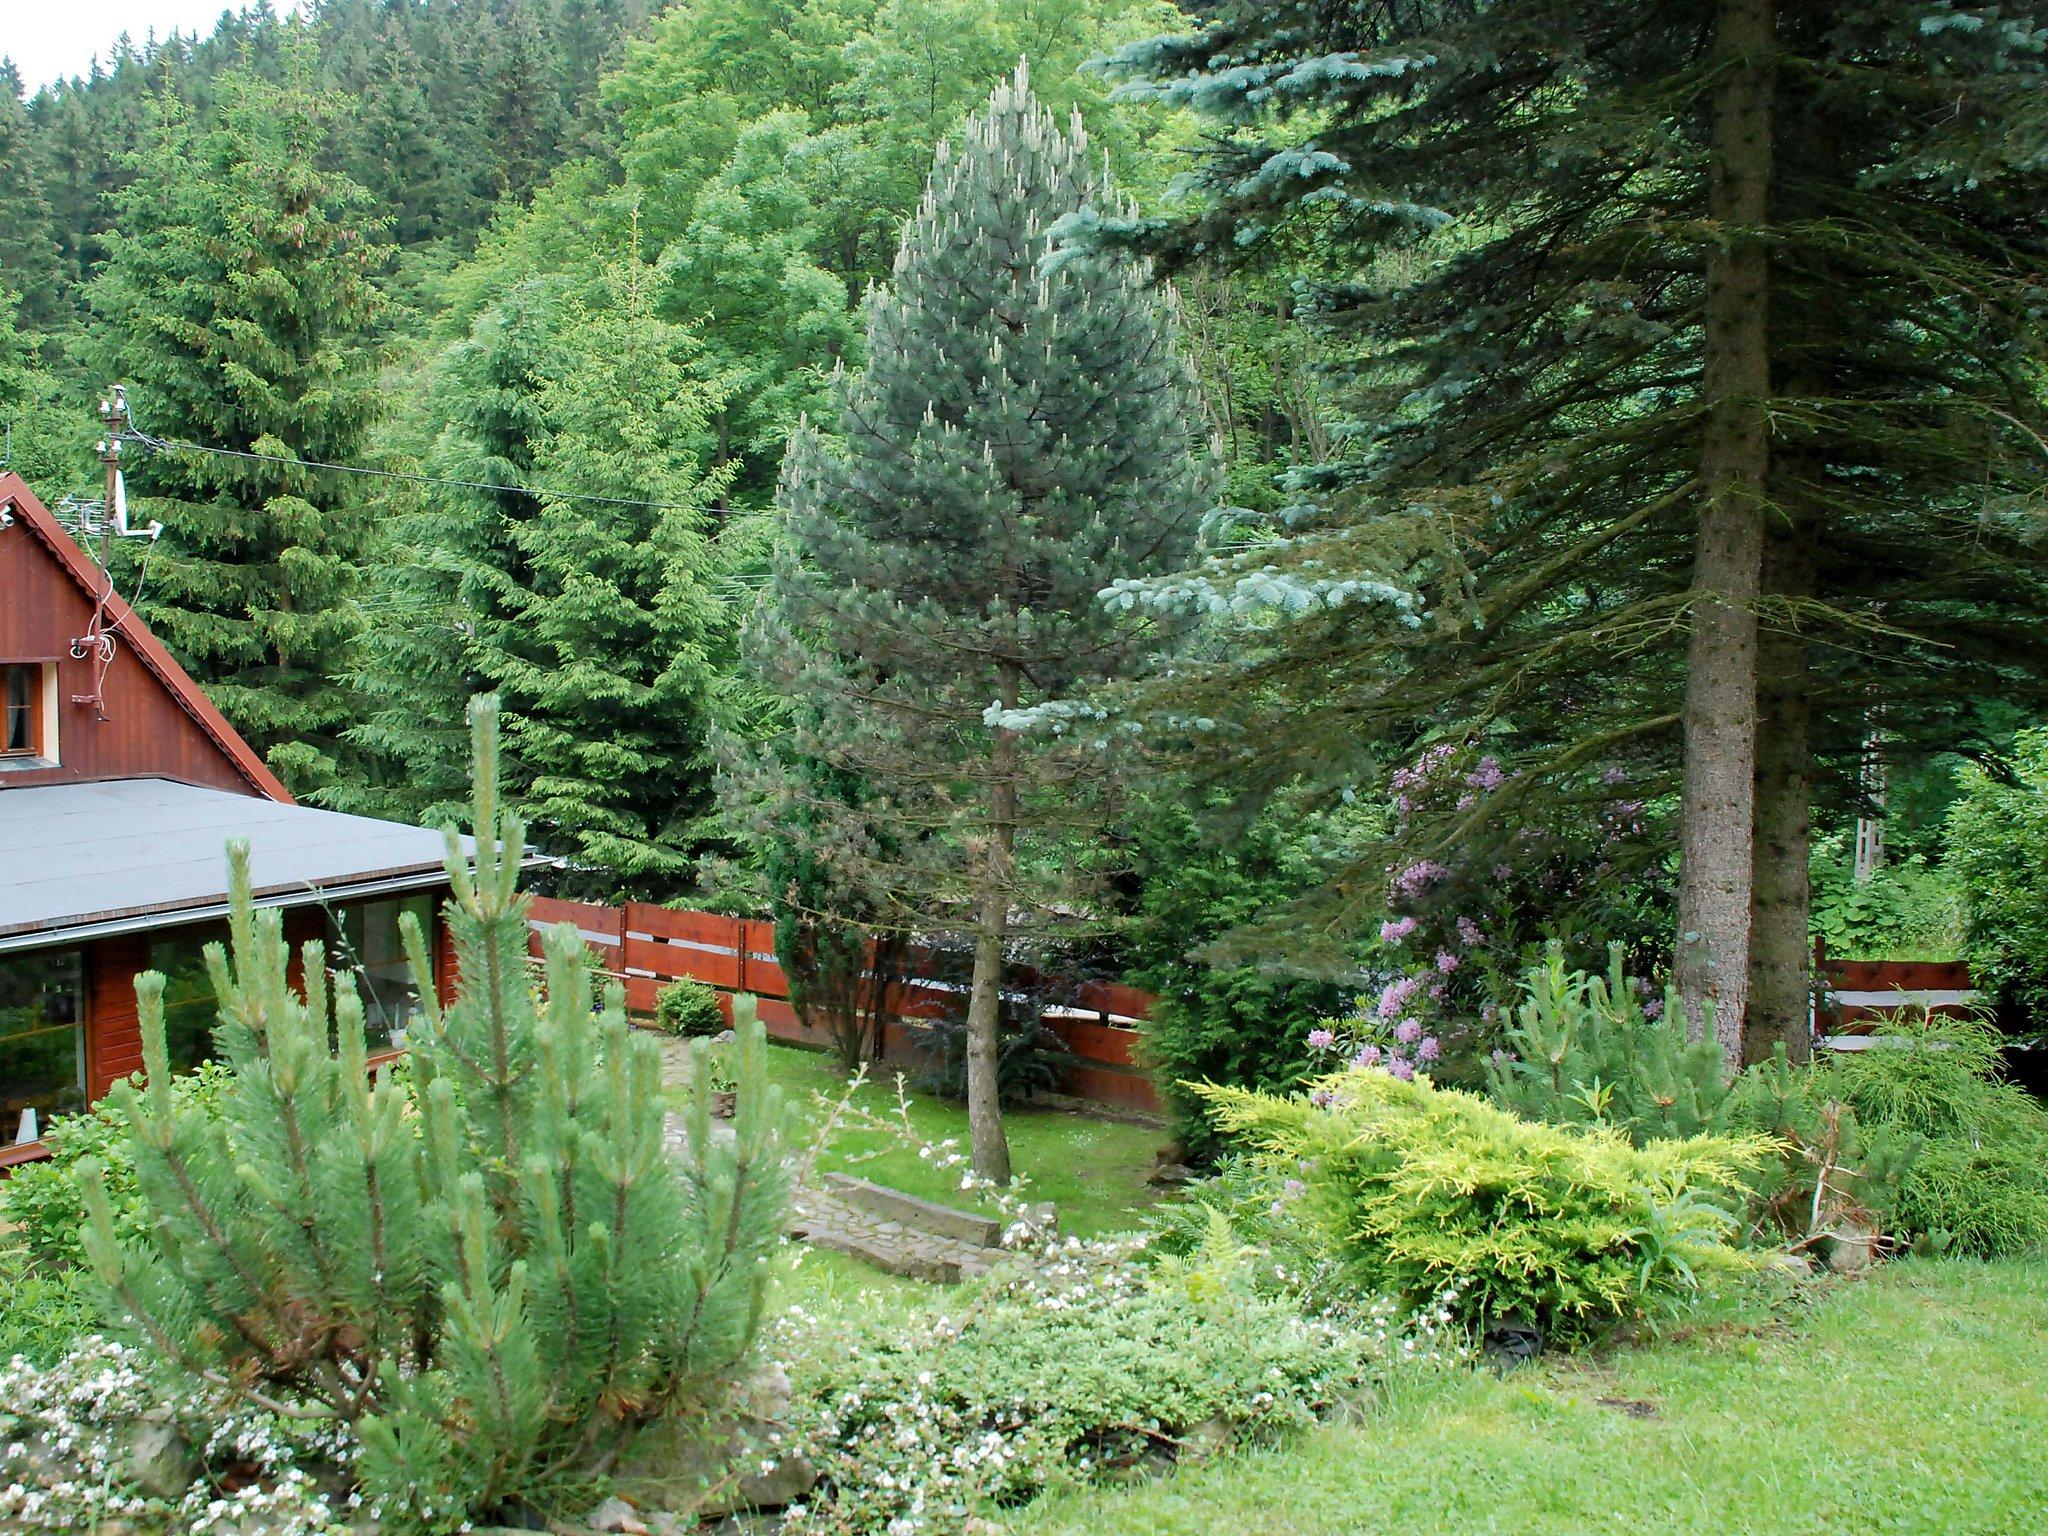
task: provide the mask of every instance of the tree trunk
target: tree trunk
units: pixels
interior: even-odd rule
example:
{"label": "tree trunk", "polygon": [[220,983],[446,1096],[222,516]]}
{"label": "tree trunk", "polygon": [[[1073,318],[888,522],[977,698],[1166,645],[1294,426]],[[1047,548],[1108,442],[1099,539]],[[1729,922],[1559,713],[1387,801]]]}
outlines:
{"label": "tree trunk", "polygon": [[[1780,1042],[1793,1062],[1804,1062],[1811,1054],[1810,827],[1811,765],[1810,717],[1811,659],[1807,640],[1781,615],[1760,635],[1754,822],[1755,834],[1748,1014],[1741,1055],[1744,1066],[1769,1057]],[[1810,595],[1813,582],[1811,523],[1797,514],[1785,526],[1774,528],[1767,544],[1763,586],[1771,596],[1793,598]]]}
{"label": "tree trunk", "polygon": [[1769,459],[1766,406],[1769,393],[1768,252],[1758,237],[1769,213],[1774,31],[1773,0],[1722,0],[1717,8],[1711,112],[1708,202],[1717,237],[1707,260],[1702,390],[1707,413],[1701,457],[1702,497],[1694,577],[1685,705],[1680,888],[1675,972],[1692,1035],[1712,1026],[1730,1071],[1740,1064],[1749,970],[1756,721],[1756,601],[1761,577],[1765,493]]}
{"label": "tree trunk", "polygon": [[[975,956],[966,1026],[967,1092],[973,1172],[1003,1187],[1011,1181],[1010,1158],[1001,1118],[999,1075],[1000,1009],[1015,833],[1017,745],[1013,731],[995,727],[990,758],[989,827],[979,893]],[[1005,708],[1014,708],[1019,692],[1014,669],[1005,668],[999,691]]]}

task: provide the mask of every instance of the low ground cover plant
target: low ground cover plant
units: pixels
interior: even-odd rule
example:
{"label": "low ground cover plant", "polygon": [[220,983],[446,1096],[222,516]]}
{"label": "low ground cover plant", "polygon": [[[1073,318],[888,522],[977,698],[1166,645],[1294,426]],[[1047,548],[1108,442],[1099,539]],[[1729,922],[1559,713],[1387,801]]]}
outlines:
{"label": "low ground cover plant", "polygon": [[942,1317],[842,1321],[833,1331],[813,1330],[800,1312],[787,1319],[777,1343],[798,1391],[789,1451],[808,1457],[823,1477],[812,1499],[786,1516],[784,1530],[855,1536],[944,1536],[1056,1486],[1128,1476],[1239,1443],[1259,1442],[1363,1405],[1398,1377],[1443,1366],[1461,1353],[1444,1307],[1412,1312],[1384,1299],[1319,1310],[1256,1283],[1252,1251],[1230,1240],[1225,1238],[1178,1259],[1150,1261],[1135,1241],[1057,1241],[947,1299]]}

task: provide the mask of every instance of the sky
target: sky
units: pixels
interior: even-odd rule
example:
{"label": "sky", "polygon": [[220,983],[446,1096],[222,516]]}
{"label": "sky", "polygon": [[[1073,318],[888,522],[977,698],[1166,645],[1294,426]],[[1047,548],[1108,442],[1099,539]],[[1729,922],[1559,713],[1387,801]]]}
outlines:
{"label": "sky", "polygon": [[[159,38],[173,31],[210,33],[223,11],[238,8],[244,0],[82,0],[0,0],[0,55],[13,59],[29,93],[56,80],[85,73],[95,55],[106,56],[123,30],[139,44],[153,30]],[[278,10],[297,9],[305,0],[280,0]]]}

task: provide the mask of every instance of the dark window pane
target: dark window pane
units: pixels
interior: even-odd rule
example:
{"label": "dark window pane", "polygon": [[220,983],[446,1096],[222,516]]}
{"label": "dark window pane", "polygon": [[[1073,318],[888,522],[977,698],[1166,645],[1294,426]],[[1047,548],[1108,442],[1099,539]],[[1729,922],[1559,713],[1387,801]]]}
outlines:
{"label": "dark window pane", "polygon": [[334,913],[330,927],[330,964],[345,980],[353,979],[364,1006],[366,1034],[372,1050],[397,1043],[392,1031],[406,1027],[421,1008],[410,965],[405,954],[399,924],[402,914],[413,913],[424,934],[431,935],[433,897],[423,893],[344,909]]}
{"label": "dark window pane", "polygon": [[30,1138],[45,1128],[52,1116],[85,1108],[86,1076],[82,953],[73,949],[0,956],[0,1145]]}
{"label": "dark window pane", "polygon": [[227,931],[223,924],[155,940],[150,945],[148,967],[166,975],[164,998],[166,1037],[169,1059],[174,1072],[191,1071],[212,1054],[212,1033],[218,1017],[217,997],[204,962],[203,947],[207,942],[226,941]]}

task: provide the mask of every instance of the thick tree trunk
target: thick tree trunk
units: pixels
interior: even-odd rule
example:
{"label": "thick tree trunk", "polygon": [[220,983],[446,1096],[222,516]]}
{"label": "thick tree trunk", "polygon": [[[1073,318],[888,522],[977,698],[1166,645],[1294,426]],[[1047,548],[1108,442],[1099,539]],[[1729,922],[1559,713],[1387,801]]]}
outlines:
{"label": "thick tree trunk", "polygon": [[[999,728],[993,731],[987,848],[982,868],[977,917],[975,957],[967,1018],[966,1065],[972,1166],[976,1175],[1007,1186],[1011,1177],[1010,1157],[1001,1117],[999,1077],[1000,1007],[1015,838],[1017,749],[1014,732]],[[1007,708],[1015,705],[1018,690],[1015,678],[1005,675],[1000,694]]]}
{"label": "thick tree trunk", "polygon": [[[1811,1053],[1810,830],[1811,764],[1810,718],[1812,674],[1808,642],[1781,616],[1775,616],[1760,638],[1754,822],[1755,834],[1748,1014],[1741,1052],[1744,1065],[1768,1058],[1779,1043],[1795,1063],[1807,1060]],[[1771,597],[1797,598],[1810,595],[1813,579],[1810,522],[1798,514],[1773,530],[1767,544],[1763,586]]]}
{"label": "thick tree trunk", "polygon": [[1741,1060],[1749,969],[1756,716],[1756,600],[1760,584],[1769,450],[1765,410],[1770,386],[1769,257],[1758,235],[1768,218],[1772,167],[1771,118],[1775,10],[1772,0],[1722,0],[1717,8],[1710,132],[1709,211],[1717,236],[1707,264],[1704,321],[1703,400],[1707,411],[1701,462],[1702,504],[1698,530],[1685,706],[1680,891],[1675,971],[1691,1032],[1697,1036],[1711,1023],[1731,1071]]}

